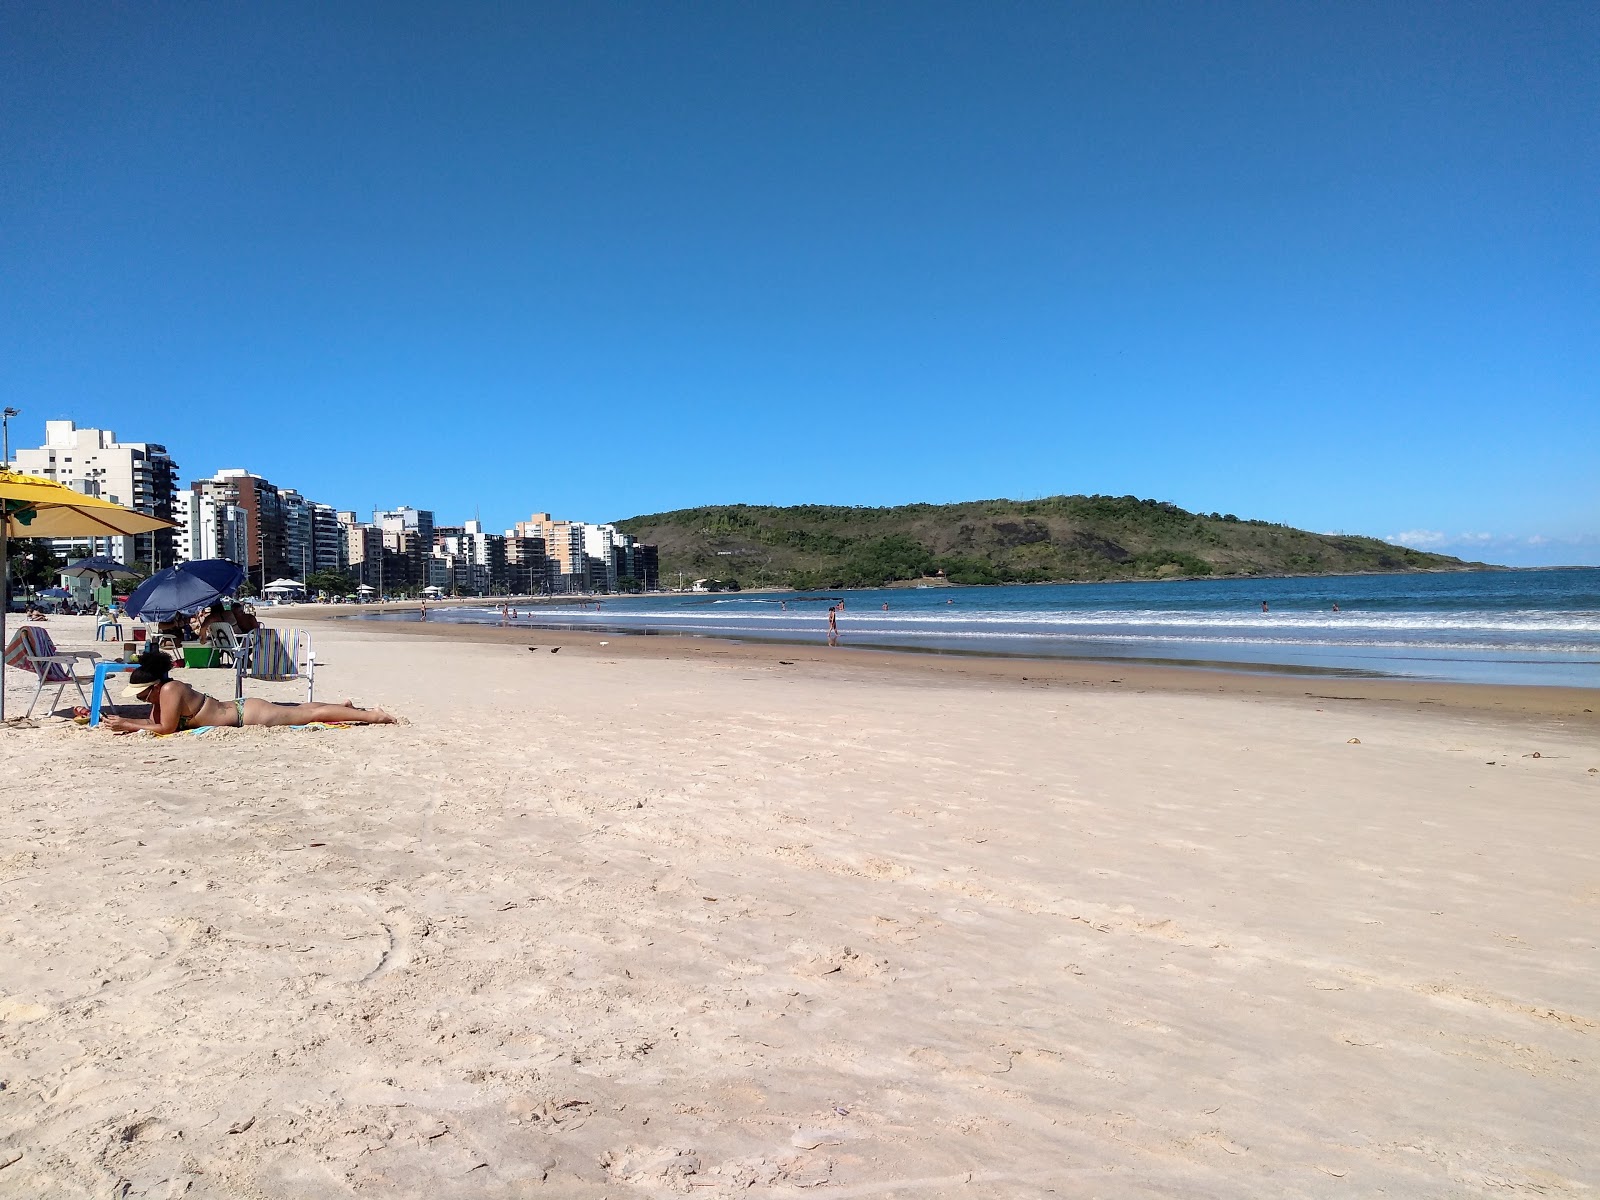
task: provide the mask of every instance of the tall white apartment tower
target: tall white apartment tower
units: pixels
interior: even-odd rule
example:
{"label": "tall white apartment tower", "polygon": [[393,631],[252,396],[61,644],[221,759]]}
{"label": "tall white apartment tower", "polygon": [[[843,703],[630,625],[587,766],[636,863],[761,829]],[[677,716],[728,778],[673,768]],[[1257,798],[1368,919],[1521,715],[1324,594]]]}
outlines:
{"label": "tall white apartment tower", "polygon": [[[149,443],[120,443],[112,430],[78,429],[72,420],[46,421],[44,447],[20,448],[13,453],[15,469],[62,483],[80,492],[170,520],[180,520],[183,514],[175,512],[177,469],[164,445]],[[166,529],[138,536],[102,539],[99,549],[125,562],[141,562],[155,569],[174,565],[178,548],[174,530]],[[88,556],[89,539],[53,539],[55,554],[69,558]]]}

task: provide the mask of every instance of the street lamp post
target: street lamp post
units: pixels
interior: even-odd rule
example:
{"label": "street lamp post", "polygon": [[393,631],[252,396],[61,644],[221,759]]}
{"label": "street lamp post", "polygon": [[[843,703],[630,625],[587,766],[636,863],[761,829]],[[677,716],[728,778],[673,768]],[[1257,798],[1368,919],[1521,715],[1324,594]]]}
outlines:
{"label": "street lamp post", "polygon": [[0,413],[0,459],[6,469],[10,469],[9,444],[9,432],[8,423],[11,418],[21,415],[20,410],[16,408],[7,406]]}

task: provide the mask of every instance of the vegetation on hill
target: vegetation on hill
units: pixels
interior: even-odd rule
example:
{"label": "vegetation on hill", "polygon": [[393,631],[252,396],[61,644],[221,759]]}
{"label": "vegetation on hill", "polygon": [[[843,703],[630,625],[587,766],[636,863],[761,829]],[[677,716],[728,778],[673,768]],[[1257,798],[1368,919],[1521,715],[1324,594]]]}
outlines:
{"label": "vegetation on hill", "polygon": [[1358,536],[1313,533],[1232,515],[1191,513],[1173,504],[1124,496],[1060,496],[1028,501],[992,500],[943,505],[919,504],[887,508],[820,506],[711,506],[636,517],[616,522],[618,528],[658,546],[663,584],[709,577],[743,586],[785,586],[799,589],[870,586],[943,574],[952,583],[972,584],[1464,569],[1483,566]]}

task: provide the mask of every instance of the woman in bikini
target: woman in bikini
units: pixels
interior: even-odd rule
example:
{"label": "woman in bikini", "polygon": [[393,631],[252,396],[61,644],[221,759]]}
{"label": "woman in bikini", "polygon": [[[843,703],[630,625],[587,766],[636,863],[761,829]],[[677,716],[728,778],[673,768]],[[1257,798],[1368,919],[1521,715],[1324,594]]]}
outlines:
{"label": "woman in bikini", "polygon": [[151,707],[150,719],[133,719],[110,715],[103,721],[114,733],[123,734],[144,730],[166,734],[202,727],[273,726],[301,725],[314,722],[380,724],[393,723],[395,718],[380,710],[360,709],[349,701],[342,705],[319,703],[290,704],[276,703],[254,697],[230,701],[218,700],[169,677],[174,660],[162,651],[150,651],[140,657],[139,667],[130,674],[120,698],[128,702],[148,703]]}

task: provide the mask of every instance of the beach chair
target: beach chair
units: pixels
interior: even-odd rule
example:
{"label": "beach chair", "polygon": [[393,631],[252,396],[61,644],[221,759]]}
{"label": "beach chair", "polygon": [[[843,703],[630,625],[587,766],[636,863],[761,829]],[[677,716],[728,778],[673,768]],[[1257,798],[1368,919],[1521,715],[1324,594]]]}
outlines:
{"label": "beach chair", "polygon": [[20,627],[5,650],[4,665],[34,673],[39,681],[25,715],[30,716],[44,687],[52,683],[58,684],[58,689],[53,703],[59,704],[64,689],[69,683],[76,687],[86,709],[90,702],[76,673],[76,664],[80,661],[99,663],[102,656],[88,651],[68,652],[59,651],[46,630],[35,625]]}
{"label": "beach chair", "polygon": [[227,660],[220,665],[237,666],[241,658],[246,655],[246,640],[240,636],[234,627],[225,623],[211,625],[209,636],[211,647]]}
{"label": "beach chair", "polygon": [[297,629],[282,631],[264,626],[245,637],[246,655],[236,659],[236,698],[242,698],[245,677],[274,681],[304,679],[307,683],[307,703],[314,699],[314,675],[317,662],[309,631]]}

